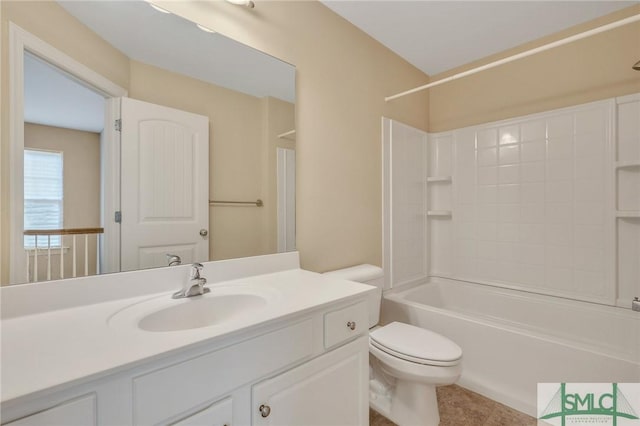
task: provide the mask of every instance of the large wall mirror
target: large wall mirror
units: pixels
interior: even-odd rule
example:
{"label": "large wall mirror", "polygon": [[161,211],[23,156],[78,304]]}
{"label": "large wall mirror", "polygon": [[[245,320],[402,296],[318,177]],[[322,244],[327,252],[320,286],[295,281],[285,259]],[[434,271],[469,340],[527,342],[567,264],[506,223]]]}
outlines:
{"label": "large wall mirror", "polygon": [[[3,13],[10,22],[16,16],[11,35],[46,47],[30,48],[29,42],[9,59],[22,62],[20,67],[10,64],[12,72],[21,71],[12,81],[21,83],[17,104],[23,112],[19,131],[12,133],[11,238],[9,253],[10,284],[24,283],[213,260],[219,260],[295,250],[295,67],[143,1],[115,1],[3,2]],[[106,52],[120,59],[113,61],[105,54],[105,67],[124,78],[114,83],[98,70],[56,63],[59,57],[82,63],[82,58],[66,57],[65,48],[73,43],[84,43],[82,51],[98,55]],[[46,16],[46,31],[36,27],[41,20],[24,20],[25,16]],[[72,39],[85,31],[90,31],[91,37]],[[50,48],[56,60],[47,57]]]}

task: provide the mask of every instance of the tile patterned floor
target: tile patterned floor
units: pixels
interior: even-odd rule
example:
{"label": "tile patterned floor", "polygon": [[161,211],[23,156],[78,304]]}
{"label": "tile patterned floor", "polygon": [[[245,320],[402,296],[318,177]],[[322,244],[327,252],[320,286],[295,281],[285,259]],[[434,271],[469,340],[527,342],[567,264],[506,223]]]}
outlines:
{"label": "tile patterned floor", "polygon": [[[473,392],[456,385],[437,387],[438,403],[441,421],[439,426],[536,426],[536,420],[532,417]],[[376,412],[370,409],[370,426],[395,426],[395,424]]]}

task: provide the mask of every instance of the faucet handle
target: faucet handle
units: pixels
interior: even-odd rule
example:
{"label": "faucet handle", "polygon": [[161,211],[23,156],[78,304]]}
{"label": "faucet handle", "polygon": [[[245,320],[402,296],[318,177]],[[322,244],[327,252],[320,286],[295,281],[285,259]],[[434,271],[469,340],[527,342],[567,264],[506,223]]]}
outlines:
{"label": "faucet handle", "polygon": [[194,263],[193,262],[192,267],[190,274],[190,279],[192,280],[196,279],[200,279],[200,273],[203,269],[203,265],[200,263]]}

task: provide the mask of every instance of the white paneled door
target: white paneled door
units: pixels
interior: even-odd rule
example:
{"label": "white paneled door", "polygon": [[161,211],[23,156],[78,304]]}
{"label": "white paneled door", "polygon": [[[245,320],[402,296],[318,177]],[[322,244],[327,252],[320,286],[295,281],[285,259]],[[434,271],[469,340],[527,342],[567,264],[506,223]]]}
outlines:
{"label": "white paneled door", "polygon": [[121,270],[126,271],[167,265],[167,253],[179,255],[184,263],[208,260],[208,165],[209,153],[208,118],[192,113],[122,97],[121,110]]}

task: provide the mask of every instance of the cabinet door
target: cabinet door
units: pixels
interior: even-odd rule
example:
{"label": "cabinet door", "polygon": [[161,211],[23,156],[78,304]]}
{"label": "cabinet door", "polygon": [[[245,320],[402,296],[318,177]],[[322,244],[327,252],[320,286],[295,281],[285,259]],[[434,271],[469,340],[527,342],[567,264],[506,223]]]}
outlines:
{"label": "cabinet door", "polygon": [[321,426],[338,425],[368,425],[368,336],[363,336],[353,342],[334,350],[311,361],[275,377],[254,385],[252,392],[253,425],[276,425],[280,426],[289,425]]}
{"label": "cabinet door", "polygon": [[232,401],[231,397],[228,397],[212,404],[206,408],[179,421],[171,424],[174,426],[200,426],[204,425],[211,426],[232,426]]}
{"label": "cabinet door", "polygon": [[228,394],[233,389],[245,384],[253,383],[260,378],[298,362],[313,353],[312,319],[305,320],[257,337],[157,370],[136,377],[132,380],[133,388],[133,423],[137,426],[154,425],[165,422],[217,398]]}
{"label": "cabinet door", "polygon": [[33,426],[50,426],[55,425],[76,426],[85,426],[96,425],[96,396],[92,394],[59,405],[54,407],[3,425],[8,426],[20,426],[24,425]]}

